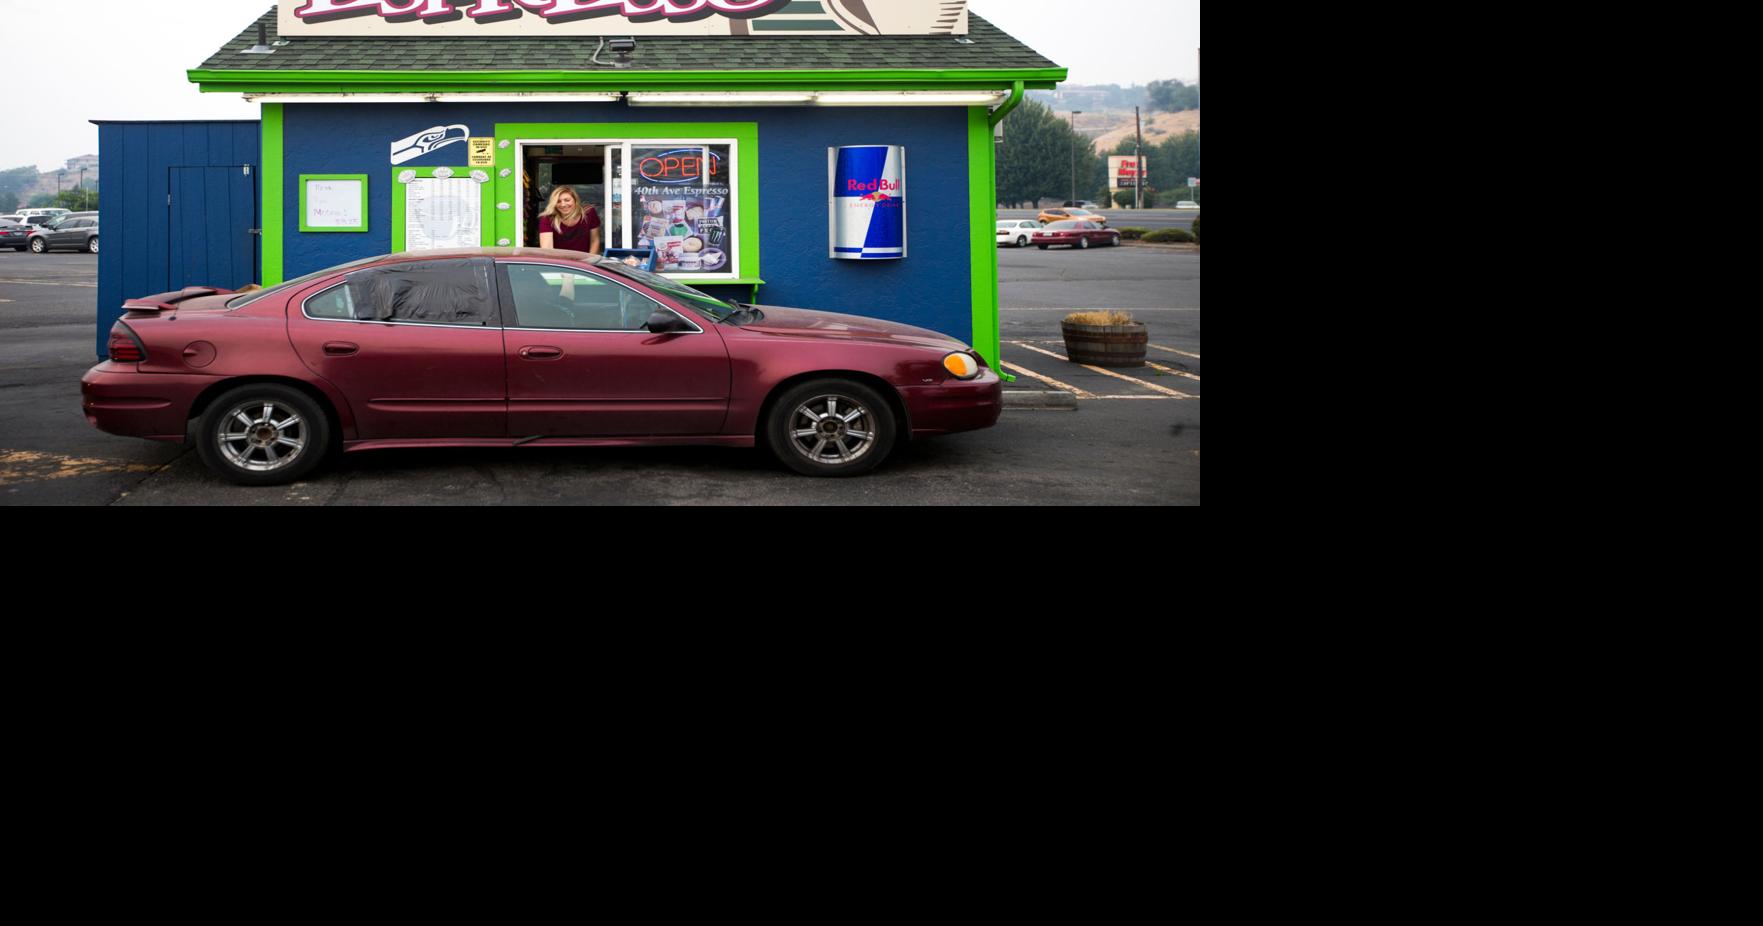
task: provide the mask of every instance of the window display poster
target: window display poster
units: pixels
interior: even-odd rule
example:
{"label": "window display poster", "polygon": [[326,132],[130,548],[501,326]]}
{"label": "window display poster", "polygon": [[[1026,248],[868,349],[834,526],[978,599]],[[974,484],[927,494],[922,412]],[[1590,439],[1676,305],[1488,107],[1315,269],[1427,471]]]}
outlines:
{"label": "window display poster", "polygon": [[631,156],[636,167],[632,188],[636,246],[657,249],[656,271],[666,273],[720,273],[729,270],[733,229],[728,210],[732,192],[727,144],[703,146],[633,147]]}

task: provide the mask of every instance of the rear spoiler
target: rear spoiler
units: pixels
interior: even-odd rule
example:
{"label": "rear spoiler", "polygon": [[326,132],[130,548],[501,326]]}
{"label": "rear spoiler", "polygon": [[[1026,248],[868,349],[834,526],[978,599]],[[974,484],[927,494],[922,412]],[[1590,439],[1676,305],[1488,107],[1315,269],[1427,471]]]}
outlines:
{"label": "rear spoiler", "polygon": [[156,315],[163,312],[174,310],[177,304],[190,299],[213,295],[231,294],[233,290],[210,287],[187,287],[183,290],[127,299],[122,307],[126,312]]}

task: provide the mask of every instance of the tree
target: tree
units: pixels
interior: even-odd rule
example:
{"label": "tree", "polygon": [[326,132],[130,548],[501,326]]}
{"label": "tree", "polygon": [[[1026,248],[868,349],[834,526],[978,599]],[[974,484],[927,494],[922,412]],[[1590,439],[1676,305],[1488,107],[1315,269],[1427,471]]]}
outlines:
{"label": "tree", "polygon": [[1098,190],[1105,187],[1106,161],[1098,158],[1092,141],[1073,131],[1068,121],[1061,118],[1048,107],[1033,100],[1026,100],[1005,119],[1003,155],[999,162],[997,184],[1000,203],[1013,205],[1045,198],[1067,199],[1072,195],[1074,149],[1076,164],[1077,194],[1078,199],[1095,198]]}
{"label": "tree", "polygon": [[1200,108],[1200,90],[1198,84],[1189,86],[1179,80],[1152,81],[1147,88],[1151,108],[1158,111],[1175,112]]}

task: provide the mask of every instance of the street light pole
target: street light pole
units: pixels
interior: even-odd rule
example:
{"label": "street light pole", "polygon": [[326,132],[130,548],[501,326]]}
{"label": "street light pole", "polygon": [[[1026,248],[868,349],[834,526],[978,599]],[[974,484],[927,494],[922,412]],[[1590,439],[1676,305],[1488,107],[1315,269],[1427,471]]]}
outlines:
{"label": "street light pole", "polygon": [[1075,168],[1075,145],[1076,139],[1075,120],[1075,116],[1082,113],[1082,111],[1073,111],[1071,115],[1072,140],[1071,151],[1071,202],[1077,202],[1076,189],[1077,191]]}

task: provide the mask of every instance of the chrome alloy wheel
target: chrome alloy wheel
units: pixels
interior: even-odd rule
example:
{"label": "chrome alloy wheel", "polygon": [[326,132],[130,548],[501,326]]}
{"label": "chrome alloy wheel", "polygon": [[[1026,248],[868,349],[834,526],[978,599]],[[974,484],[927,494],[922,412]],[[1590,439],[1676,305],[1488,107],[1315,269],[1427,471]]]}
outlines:
{"label": "chrome alloy wheel", "polygon": [[243,403],[231,409],[221,420],[215,434],[217,445],[228,463],[249,472],[268,473],[285,469],[301,457],[306,448],[309,436],[308,425],[297,410],[274,401],[261,399]]}
{"label": "chrome alloy wheel", "polygon": [[874,446],[876,425],[874,417],[868,409],[848,396],[836,395],[821,395],[810,399],[797,407],[790,419],[790,444],[796,453],[817,464],[836,466],[853,463],[868,454]]}

